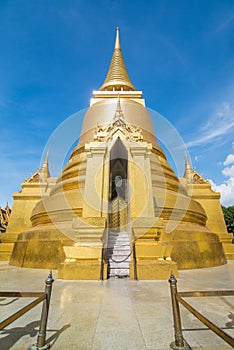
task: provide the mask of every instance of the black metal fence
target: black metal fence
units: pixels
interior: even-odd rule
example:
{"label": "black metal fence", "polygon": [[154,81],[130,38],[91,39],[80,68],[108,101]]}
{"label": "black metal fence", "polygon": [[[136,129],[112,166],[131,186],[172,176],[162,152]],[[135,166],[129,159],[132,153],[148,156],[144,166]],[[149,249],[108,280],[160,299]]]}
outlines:
{"label": "black metal fence", "polygon": [[0,297],[23,297],[38,298],[33,301],[15,313],[10,316],[0,323],[0,331],[6,327],[23,315],[29,311],[41,302],[43,301],[41,316],[39,331],[36,344],[32,345],[28,350],[44,350],[50,348],[50,344],[46,342],[46,333],[50,301],[52,290],[52,285],[54,281],[51,271],[45,281],[45,288],[44,292],[8,292],[0,291]]}
{"label": "black metal fence", "polygon": [[175,341],[171,344],[171,348],[177,350],[175,349],[185,350],[190,349],[189,345],[185,341],[183,337],[182,330],[180,313],[179,302],[191,313],[196,317],[211,330],[215,333],[230,345],[234,347],[234,338],[233,338],[205,317],[194,308],[186,301],[181,297],[200,297],[223,296],[234,296],[234,290],[220,291],[201,291],[179,292],[177,290],[177,280],[172,273],[169,280],[170,285],[172,306],[174,325]]}

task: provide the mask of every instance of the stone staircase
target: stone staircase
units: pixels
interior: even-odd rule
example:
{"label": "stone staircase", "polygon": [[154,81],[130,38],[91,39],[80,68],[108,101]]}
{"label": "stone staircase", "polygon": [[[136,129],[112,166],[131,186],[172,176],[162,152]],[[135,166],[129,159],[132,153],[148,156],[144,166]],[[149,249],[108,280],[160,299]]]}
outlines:
{"label": "stone staircase", "polygon": [[129,266],[131,259],[131,249],[129,236],[129,232],[118,232],[113,230],[109,232],[108,238],[107,253],[108,277],[116,277],[118,278],[129,277],[130,273],[129,272]]}

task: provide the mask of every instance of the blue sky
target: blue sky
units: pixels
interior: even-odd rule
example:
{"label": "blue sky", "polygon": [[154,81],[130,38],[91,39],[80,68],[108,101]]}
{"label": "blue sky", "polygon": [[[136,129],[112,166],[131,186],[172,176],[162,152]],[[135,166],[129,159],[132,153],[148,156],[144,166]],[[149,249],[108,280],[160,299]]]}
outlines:
{"label": "blue sky", "polygon": [[[143,92],[147,106],[159,112],[175,127],[187,146],[193,167],[207,179],[212,180],[214,188],[222,192],[222,204],[227,205],[234,204],[234,153],[233,149],[234,131],[234,0],[215,0],[133,1],[115,0],[111,1],[59,0],[0,0],[0,113],[1,129],[0,144],[1,150],[0,205],[4,206],[7,200],[12,204],[11,193],[20,190],[22,181],[36,171],[40,164],[44,148],[51,134],[66,118],[78,111],[89,106],[92,91],[99,88],[103,82],[112,56],[116,26],[120,26],[121,46],[128,72],[134,85]],[[78,139],[82,117],[76,131]],[[53,176],[59,175],[52,171]]]}

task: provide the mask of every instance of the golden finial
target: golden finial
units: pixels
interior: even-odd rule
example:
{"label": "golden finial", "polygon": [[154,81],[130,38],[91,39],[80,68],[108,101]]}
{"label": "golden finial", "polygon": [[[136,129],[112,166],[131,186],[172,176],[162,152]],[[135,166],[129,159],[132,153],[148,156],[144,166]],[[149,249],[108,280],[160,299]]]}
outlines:
{"label": "golden finial", "polygon": [[127,91],[132,90],[136,90],[134,86],[132,84],[127,72],[126,68],[122,54],[120,44],[120,40],[119,29],[117,26],[116,31],[116,36],[114,50],[113,54],[107,75],[105,80],[103,84],[100,88],[99,90],[101,91],[108,90],[108,91],[115,90],[119,91],[123,90]]}
{"label": "golden finial", "polygon": [[193,170],[189,160],[187,152],[185,150],[185,167],[184,178],[190,182],[192,178],[193,172]]}
{"label": "golden finial", "polygon": [[115,49],[121,49],[120,46],[120,42],[119,31],[119,27],[117,27],[116,30],[116,36],[115,45]]}
{"label": "golden finial", "polygon": [[45,159],[39,171],[41,179],[45,180],[49,178],[50,176],[49,168],[48,163],[48,158],[49,152],[47,151]]}
{"label": "golden finial", "polygon": [[124,119],[123,111],[122,110],[120,100],[120,96],[118,93],[118,97],[116,110],[114,119],[120,119],[120,118]]}
{"label": "golden finial", "polygon": [[48,161],[49,151],[47,151],[44,163],[48,164]]}

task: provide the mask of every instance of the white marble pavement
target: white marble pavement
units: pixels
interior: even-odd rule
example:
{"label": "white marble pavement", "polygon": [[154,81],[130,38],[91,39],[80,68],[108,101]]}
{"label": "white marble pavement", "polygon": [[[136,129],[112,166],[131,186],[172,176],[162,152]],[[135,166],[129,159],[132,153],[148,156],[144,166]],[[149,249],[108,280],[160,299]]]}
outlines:
{"label": "white marble pavement", "polygon": [[[131,281],[127,279],[114,279],[103,282],[97,281],[65,281],[57,279],[57,274],[55,270],[54,275],[55,281],[53,287],[47,334],[47,339],[51,342],[51,350],[147,350],[168,350],[173,339],[173,329],[169,285],[168,281]],[[234,261],[230,261],[227,265],[212,268],[180,271],[178,286],[178,291],[199,290],[234,289]],[[41,303],[25,315],[0,332],[0,350],[25,350],[36,341],[36,336],[38,328],[41,310]],[[44,290],[44,281],[48,274],[47,270],[19,268],[9,265],[5,262],[0,262],[0,291],[40,291]],[[190,299],[191,304],[234,338],[234,297],[211,297],[209,298],[196,298]],[[191,314],[181,306],[182,323],[184,337],[192,349],[215,350],[227,350],[232,348],[202,324]],[[23,298],[0,298],[0,315],[1,321],[31,300]]]}

